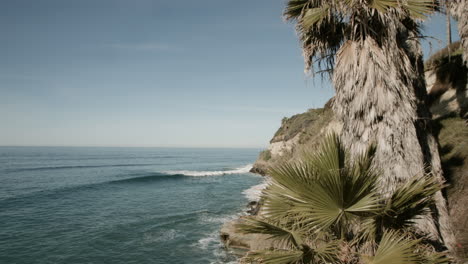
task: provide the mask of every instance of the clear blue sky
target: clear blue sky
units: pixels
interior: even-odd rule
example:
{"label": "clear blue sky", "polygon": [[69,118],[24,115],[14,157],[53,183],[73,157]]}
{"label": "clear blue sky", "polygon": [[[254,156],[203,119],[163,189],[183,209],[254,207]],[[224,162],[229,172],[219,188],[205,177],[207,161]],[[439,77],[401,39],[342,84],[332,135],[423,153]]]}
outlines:
{"label": "clear blue sky", "polygon": [[[0,145],[97,146],[168,146],[191,147],[265,147],[283,118],[310,108],[321,107],[334,93],[329,83],[304,77],[300,47],[292,25],[283,22],[281,16],[284,1],[258,0],[180,0],[1,0],[0,8]],[[445,40],[445,23],[443,17],[437,16],[427,23],[425,34]],[[445,44],[434,42],[433,49],[441,48]],[[424,53],[430,53],[427,44]]]}

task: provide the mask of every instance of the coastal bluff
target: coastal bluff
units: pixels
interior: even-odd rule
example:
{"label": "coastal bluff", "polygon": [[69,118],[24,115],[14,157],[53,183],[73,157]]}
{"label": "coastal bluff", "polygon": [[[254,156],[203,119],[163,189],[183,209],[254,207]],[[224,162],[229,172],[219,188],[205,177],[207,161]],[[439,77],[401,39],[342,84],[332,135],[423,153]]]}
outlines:
{"label": "coastal bluff", "polygon": [[[468,258],[468,209],[465,205],[468,201],[468,98],[467,81],[468,71],[462,61],[459,43],[455,43],[434,54],[425,64],[425,74],[427,86],[428,98],[427,103],[432,113],[432,127],[434,135],[438,137],[439,147],[444,173],[448,186],[446,193],[450,215],[457,241],[457,255],[462,258]],[[299,159],[304,152],[309,152],[317,147],[324,135],[341,130],[341,125],[334,117],[331,107],[333,103],[333,98],[327,102],[323,108],[311,109],[303,113],[283,118],[280,127],[273,136],[267,149],[261,152],[253,166],[251,172],[266,176],[269,168],[275,164]],[[224,225],[221,230],[221,238],[224,244],[229,247],[251,250],[267,249],[271,246],[264,235],[243,235],[236,232],[234,224],[240,220],[235,220]],[[260,208],[258,214],[262,213]]]}

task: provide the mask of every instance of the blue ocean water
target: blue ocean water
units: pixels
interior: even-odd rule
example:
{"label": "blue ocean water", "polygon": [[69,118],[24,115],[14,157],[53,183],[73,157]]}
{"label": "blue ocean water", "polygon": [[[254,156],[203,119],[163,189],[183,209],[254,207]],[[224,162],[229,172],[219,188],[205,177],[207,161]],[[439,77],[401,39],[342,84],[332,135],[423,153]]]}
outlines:
{"label": "blue ocean water", "polygon": [[262,177],[247,172],[258,154],[258,149],[177,149],[147,148],[21,147],[0,147],[0,263],[199,263],[230,263],[236,258],[223,249],[218,237],[218,231],[222,224],[242,213],[247,202],[246,190],[262,182]]}

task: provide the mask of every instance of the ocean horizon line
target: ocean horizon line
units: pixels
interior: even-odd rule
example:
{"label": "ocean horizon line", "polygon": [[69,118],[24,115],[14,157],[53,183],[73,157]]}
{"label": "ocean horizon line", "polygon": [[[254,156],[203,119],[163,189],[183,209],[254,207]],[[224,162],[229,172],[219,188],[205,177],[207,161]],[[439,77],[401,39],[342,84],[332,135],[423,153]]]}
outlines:
{"label": "ocean horizon line", "polygon": [[137,148],[160,149],[256,149],[261,150],[267,148],[267,146],[141,146],[113,145],[0,145],[0,148]]}

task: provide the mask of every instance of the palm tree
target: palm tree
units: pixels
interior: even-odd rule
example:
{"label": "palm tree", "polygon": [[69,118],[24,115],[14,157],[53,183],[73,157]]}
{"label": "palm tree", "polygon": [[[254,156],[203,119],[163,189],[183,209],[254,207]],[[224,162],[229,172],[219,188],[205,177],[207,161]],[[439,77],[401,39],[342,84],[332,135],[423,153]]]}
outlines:
{"label": "palm tree", "polygon": [[[387,196],[394,192],[400,182],[407,182],[412,176],[427,171],[442,183],[443,177],[436,139],[432,135],[429,122],[430,114],[425,104],[426,93],[420,44],[418,39],[420,35],[418,22],[438,8],[438,2],[433,0],[289,0],[284,13],[285,19],[297,22],[297,31],[301,41],[307,71],[313,71],[316,64],[320,73],[330,73],[336,92],[333,107],[336,118],[344,124],[341,133],[342,140],[353,155],[363,152],[371,142],[378,142],[376,153],[376,165],[385,169],[379,179],[379,191]],[[419,221],[418,227],[425,232],[431,234],[433,239],[442,239],[449,248],[455,243],[451,231],[445,199],[440,192],[435,194],[436,204],[433,211],[433,215]]]}
{"label": "palm tree", "polygon": [[242,223],[237,225],[238,230],[245,233],[256,233],[267,234],[274,243],[274,249],[249,252],[243,261],[249,263],[257,261],[274,264],[287,263],[421,263],[446,263],[447,259],[444,254],[434,253],[433,247],[425,242],[420,234],[414,233],[413,225],[416,218],[428,213],[428,208],[434,204],[433,195],[443,187],[434,177],[418,176],[403,184],[399,184],[389,198],[385,198],[379,194],[377,185],[380,172],[372,165],[376,148],[371,146],[366,152],[354,158],[345,149],[337,136],[331,135],[325,141],[319,152],[308,156],[302,161],[296,163],[282,164],[271,169],[272,181],[263,194],[264,205],[260,216],[244,218]]}
{"label": "palm tree", "polygon": [[468,67],[468,0],[450,0],[447,4],[451,14],[458,22],[458,29],[461,41],[461,45],[463,50],[463,59],[466,66]]}

